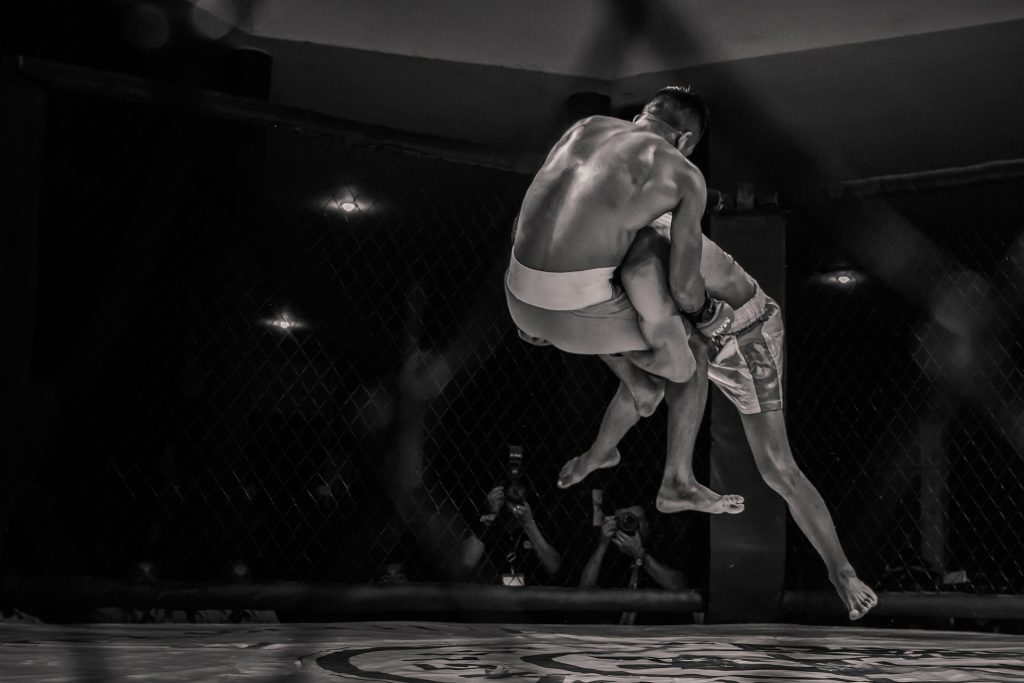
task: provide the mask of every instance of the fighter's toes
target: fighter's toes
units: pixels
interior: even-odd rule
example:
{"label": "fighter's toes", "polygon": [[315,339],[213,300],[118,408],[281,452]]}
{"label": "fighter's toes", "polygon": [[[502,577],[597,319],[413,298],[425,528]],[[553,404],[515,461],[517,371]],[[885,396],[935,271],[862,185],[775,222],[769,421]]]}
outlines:
{"label": "fighter's toes", "polygon": [[851,621],[859,619],[867,614],[870,609],[875,606],[873,602],[860,602],[853,608],[849,612],[848,616]]}
{"label": "fighter's toes", "polygon": [[562,489],[570,487],[586,478],[594,470],[612,467],[619,463],[620,457],[617,449],[604,458],[596,458],[588,452],[582,456],[577,456],[571,459],[561,468],[558,478],[557,486]]}
{"label": "fighter's toes", "polygon": [[854,578],[849,585],[847,598],[848,614],[850,620],[856,620],[862,617],[877,605],[877,597],[873,590],[857,578]]}
{"label": "fighter's toes", "polygon": [[578,482],[583,477],[579,477],[576,472],[576,467],[581,458],[577,455],[564,464],[559,473],[557,484],[559,488],[564,489],[569,487]]}
{"label": "fighter's toes", "polygon": [[737,514],[742,512],[745,508],[745,500],[743,496],[731,494],[721,496],[718,502],[718,506],[721,512],[728,514]]}

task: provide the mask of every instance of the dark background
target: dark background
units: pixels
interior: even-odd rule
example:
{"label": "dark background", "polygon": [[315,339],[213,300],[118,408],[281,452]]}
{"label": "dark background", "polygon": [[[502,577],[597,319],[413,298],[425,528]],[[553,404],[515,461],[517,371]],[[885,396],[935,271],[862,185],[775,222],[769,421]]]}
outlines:
{"label": "dark background", "polygon": [[[598,363],[524,345],[511,330],[498,289],[512,221],[538,155],[573,117],[596,111],[627,115],[665,82],[691,82],[712,101],[713,126],[699,158],[712,186],[732,196],[738,179],[755,181],[759,210],[786,216],[787,419],[797,459],[828,501],[849,554],[867,580],[904,590],[907,567],[924,565],[937,585],[945,572],[966,569],[971,591],[1021,592],[1021,269],[1021,22],[1002,3],[982,3],[962,26],[951,4],[938,31],[913,12],[886,29],[852,25],[824,46],[810,23],[793,22],[787,47],[753,57],[741,35],[709,46],[702,26],[675,15],[667,38],[660,14],[600,4],[602,33],[574,38],[582,56],[567,70],[535,31],[538,67],[441,59],[275,37],[273,23],[211,41],[189,29],[190,3],[50,2],[1,9],[5,82],[43,94],[35,247],[7,251],[27,275],[7,295],[30,312],[27,328],[12,324],[31,352],[8,354],[9,392],[9,458],[2,556],[5,573],[129,577],[142,559],[153,562],[161,578],[215,580],[242,558],[257,577],[364,582],[389,558],[408,561],[415,580],[445,578],[443,558],[490,487],[501,480],[507,444],[522,444],[536,515],[577,576],[591,547],[589,486],[559,493],[552,488],[560,464],[586,447],[615,384]],[[654,498],[664,446],[664,408],[627,438],[622,467],[595,478],[617,504]],[[263,100],[330,118],[337,131],[242,121],[189,101],[195,88]],[[679,515],[656,521],[655,544],[700,587],[706,579],[706,519]],[[418,419],[407,420],[401,370],[419,347],[428,361],[447,358],[455,373]],[[790,529],[787,585],[798,589],[827,586],[822,566],[800,534]],[[929,172],[989,163],[944,185],[928,178],[874,183],[870,198],[836,197],[841,182],[894,173]],[[621,73],[606,53],[638,45],[656,57],[648,73]],[[395,493],[394,472],[413,470],[421,456],[425,497],[412,505]],[[83,87],[83,70],[55,76],[40,64],[96,69],[110,87]],[[944,531],[922,515],[922,502],[940,497],[947,519]],[[286,334],[265,324],[284,310],[307,324]],[[436,34],[466,32],[465,15],[438,16]],[[165,97],[126,96],[116,85],[146,83]],[[423,426],[422,447],[410,452],[402,440],[416,423]],[[23,223],[6,220],[10,244],[25,246]],[[839,271],[856,273],[856,286],[836,287],[828,278]],[[344,215],[331,204],[347,197],[361,210]],[[746,57],[715,61],[710,56],[731,46]],[[706,439],[698,447],[698,473],[706,481]],[[166,41],[153,48],[153,27],[166,26]],[[936,490],[921,479],[947,468]],[[921,550],[938,535],[941,552]],[[796,17],[798,2],[778,9]]]}

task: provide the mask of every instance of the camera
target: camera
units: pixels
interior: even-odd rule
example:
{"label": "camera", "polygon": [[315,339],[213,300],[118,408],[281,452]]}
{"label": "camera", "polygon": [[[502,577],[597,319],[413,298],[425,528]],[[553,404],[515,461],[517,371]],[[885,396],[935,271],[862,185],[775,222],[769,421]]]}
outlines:
{"label": "camera", "polygon": [[640,525],[640,520],[636,514],[629,512],[623,512],[616,515],[616,529],[630,536],[636,535]]}
{"label": "camera", "polygon": [[521,481],[523,450],[521,446],[510,445],[508,459],[506,465],[506,476],[507,482],[504,488],[506,501],[511,504],[515,505],[525,503],[526,491],[525,486]]}

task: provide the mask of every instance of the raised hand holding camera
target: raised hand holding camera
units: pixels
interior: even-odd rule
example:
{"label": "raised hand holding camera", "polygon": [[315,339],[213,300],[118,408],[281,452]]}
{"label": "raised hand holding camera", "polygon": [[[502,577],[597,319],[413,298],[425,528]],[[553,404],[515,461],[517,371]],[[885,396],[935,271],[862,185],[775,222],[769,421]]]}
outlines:
{"label": "raised hand holding camera", "polygon": [[506,497],[504,487],[502,486],[495,486],[488,492],[486,500],[487,508],[490,513],[497,514],[505,502]]}
{"label": "raised hand holding camera", "polygon": [[617,529],[612,539],[612,541],[621,552],[627,555],[635,560],[643,558],[646,554],[639,534],[629,534]]}

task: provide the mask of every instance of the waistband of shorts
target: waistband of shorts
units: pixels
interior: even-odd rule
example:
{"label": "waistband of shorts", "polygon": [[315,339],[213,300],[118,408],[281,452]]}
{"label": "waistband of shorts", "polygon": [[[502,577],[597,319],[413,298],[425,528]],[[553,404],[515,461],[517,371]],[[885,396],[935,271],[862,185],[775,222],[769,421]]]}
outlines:
{"label": "waistband of shorts", "polygon": [[751,326],[763,316],[767,310],[768,299],[762,289],[758,286],[755,291],[754,295],[745,303],[736,310],[730,333],[734,333],[739,332]]}
{"label": "waistband of shorts", "polygon": [[576,310],[614,299],[615,290],[612,280],[616,267],[604,267],[580,271],[558,272],[539,271],[523,265],[512,254],[506,277],[506,283],[511,294],[524,303],[547,310]]}

